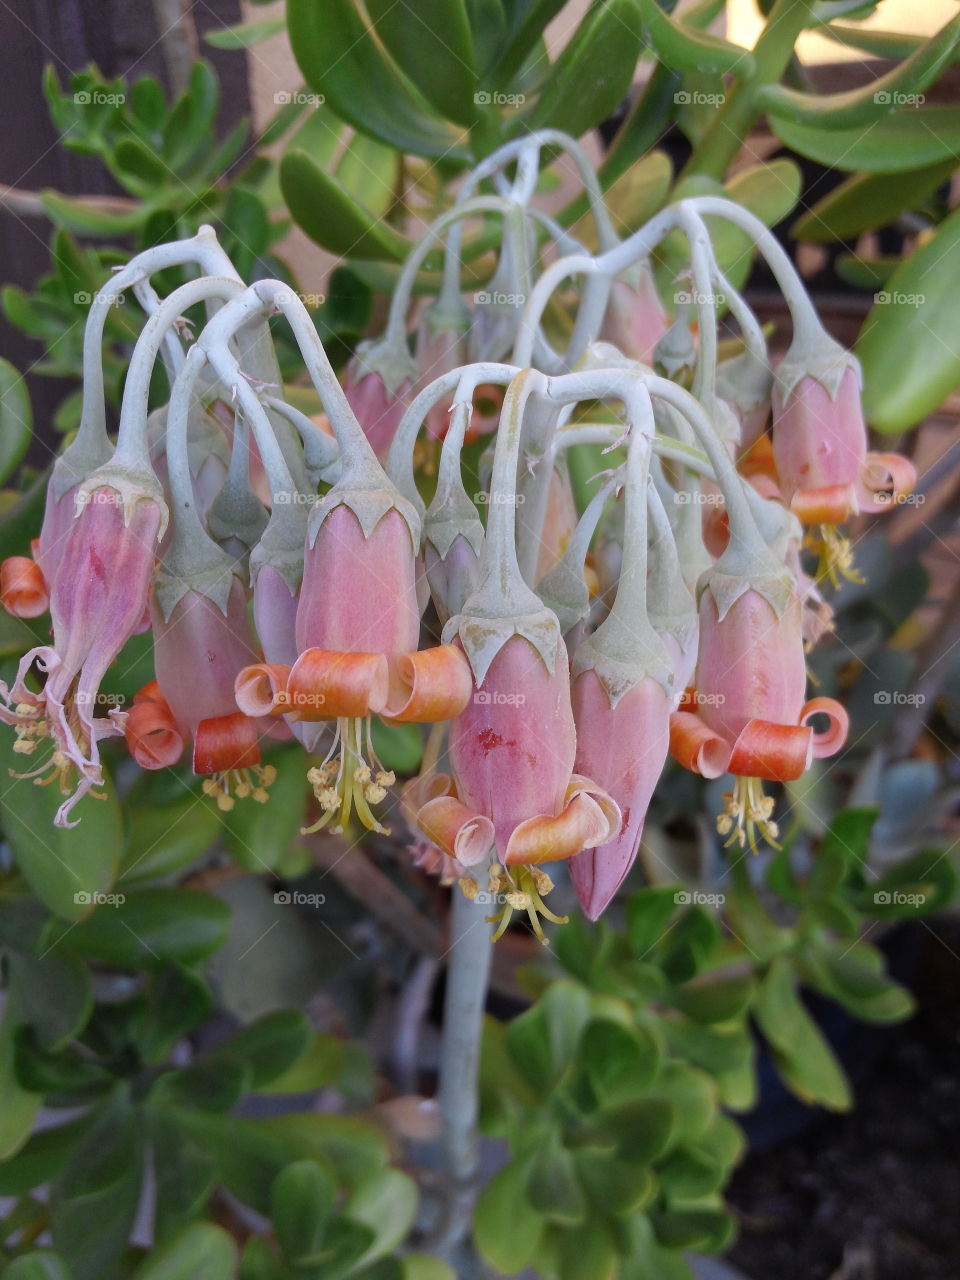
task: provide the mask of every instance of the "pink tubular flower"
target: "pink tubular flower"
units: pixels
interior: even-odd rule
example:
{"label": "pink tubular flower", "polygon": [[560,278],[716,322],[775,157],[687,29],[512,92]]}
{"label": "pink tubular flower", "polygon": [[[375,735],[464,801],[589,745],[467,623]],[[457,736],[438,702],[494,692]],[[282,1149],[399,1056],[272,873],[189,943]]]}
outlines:
{"label": "pink tubular flower", "polygon": [[307,721],[336,720],[338,733],[325,761],[307,774],[324,813],[310,831],[324,827],[336,817],[341,830],[354,810],[367,828],[383,831],[369,807],[382,800],[395,777],[378,762],[370,738],[369,720],[373,713],[398,722],[430,722],[448,719],[462,709],[472,692],[469,667],[461,652],[448,645],[417,652],[420,625],[413,540],[406,516],[391,502],[366,532],[353,506],[335,500],[323,515],[312,546],[308,544],[296,621],[296,642],[299,656],[292,665],[259,663],[240,670],[235,685],[237,706],[250,715],[285,715]]}
{"label": "pink tubular flower", "polygon": [[0,565],[0,600],[7,612],[16,617],[29,618],[40,616],[49,608],[51,586],[55,580],[76,515],[77,484],[73,484],[57,497],[56,471],[47,487],[44,515],[39,537],[31,543],[32,558],[17,556],[6,559]]}
{"label": "pink tubular flower", "polygon": [[382,455],[389,449],[404,412],[410,401],[412,384],[407,378],[391,392],[379,372],[360,373],[354,361],[347,370],[344,387],[347,399],[365,435],[376,453]]}
{"label": "pink tubular flower", "polygon": [[645,816],[668,753],[672,701],[660,681],[647,675],[614,702],[595,670],[585,669],[574,680],[572,695],[577,731],[576,771],[598,780],[606,788],[622,813],[622,825],[612,840],[576,855],[569,864],[571,879],[584,912],[592,920],[597,920],[619,890],[639,851]]}
{"label": "pink tubular flower", "polygon": [[826,573],[835,581],[838,575],[853,577],[849,546],[832,528],[859,512],[883,512],[904,499],[914,488],[917,474],[911,461],[895,453],[869,453],[861,400],[858,368],[850,363],[841,376],[835,395],[817,378],[809,374],[802,376],[785,396],[778,383],[773,390],[773,449],[781,488],[784,499],[805,525],[819,526]]}
{"label": "pink tubular flower", "polygon": [[[97,739],[120,732],[111,719],[93,717],[100,683],[109,665],[142,622],[155,561],[156,545],[166,516],[161,500],[144,490],[125,499],[110,483],[92,484],[80,506],[53,580],[50,605],[54,643],[32,649],[22,659],[12,691],[0,687],[0,718],[16,727],[19,753],[32,754],[43,738],[53,739],[53,754],[29,775],[39,784],[57,778],[62,793],[69,797],[56,814],[56,826],[72,826],[68,815],[81,796],[102,782]],[[39,694],[27,687],[27,677],[34,662],[46,678]]]}
{"label": "pink tubular flower", "polygon": [[276,774],[272,767],[260,765],[259,737],[263,726],[237,710],[233,686],[238,672],[257,654],[247,622],[245,592],[238,578],[233,580],[225,613],[207,596],[190,589],[181,597],[165,620],[158,604],[153,609],[156,680],[140,691],[126,717],[125,734],[130,752],[141,768],[154,769],[171,766],[180,758],[186,741],[193,739],[192,771],[204,778],[203,789],[224,811],[233,807],[234,797],[252,796],[261,803],[267,799],[266,789]]}
{"label": "pink tubular flower", "polygon": [[600,336],[602,340],[612,343],[629,358],[652,366],[654,350],[668,328],[668,319],[648,264],[640,264],[635,270],[635,279],[629,282],[622,278],[613,281],[606,313]]}
{"label": "pink tubular flower", "polygon": [[542,939],[537,913],[556,921],[539,896],[552,886],[540,867],[545,862],[569,859],[585,849],[606,843],[620,828],[620,813],[614,801],[590,780],[574,773],[576,742],[566,652],[559,640],[552,672],[535,647],[524,637],[514,634],[497,653],[467,706],[450,725],[449,752],[456,790],[427,800],[417,815],[418,826],[437,847],[468,869],[485,862],[494,847],[505,870],[493,874],[494,889],[506,891],[507,907],[501,918],[500,933],[516,907],[526,907],[536,932]]}
{"label": "pink tubular flower", "polygon": [[[738,780],[717,825],[721,833],[755,848],[755,829],[774,842],[778,831],[771,819],[773,801],[763,796],[760,779],[787,782],[801,777],[813,759],[833,755],[844,745],[849,725],[847,714],[834,699],[819,697],[805,702],[806,679],[800,598],[794,593],[780,617],[763,595],[751,588],[738,597],[721,620],[712,591],[706,589],[700,603],[700,643],[695,689],[683,708],[671,717],[670,751],[683,766],[710,779],[730,771]],[[818,734],[809,723],[817,714],[829,718],[829,728]]]}

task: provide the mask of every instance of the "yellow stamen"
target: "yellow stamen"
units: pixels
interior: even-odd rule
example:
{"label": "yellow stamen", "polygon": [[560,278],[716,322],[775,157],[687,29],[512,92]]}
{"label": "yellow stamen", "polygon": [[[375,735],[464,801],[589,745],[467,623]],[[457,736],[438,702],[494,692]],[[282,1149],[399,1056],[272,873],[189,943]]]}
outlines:
{"label": "yellow stamen", "polygon": [[222,771],[204,778],[202,784],[202,792],[215,801],[220,812],[231,812],[237,799],[251,798],[257,803],[265,803],[269,800],[268,788],[276,778],[276,768],[271,765],[255,765],[247,768]]}
{"label": "yellow stamen", "polygon": [[[491,894],[503,895],[506,903],[497,914],[486,918],[489,923],[498,923],[492,941],[499,940],[508,926],[514,911],[526,910],[533,931],[542,944],[549,945],[540,922],[541,916],[555,924],[567,924],[568,917],[555,915],[543,902],[542,895],[548,893],[554,886],[549,876],[538,867],[523,866],[506,869],[494,863],[490,873],[489,890]],[[475,895],[467,893],[468,898]]]}
{"label": "yellow stamen", "polygon": [[817,583],[827,579],[835,588],[840,586],[841,578],[859,585],[866,582],[855,567],[852,544],[847,536],[841,533],[835,525],[819,525],[809,531],[804,544],[819,556],[815,577]]}
{"label": "yellow stamen", "polygon": [[338,721],[336,734],[328,755],[321,764],[310,769],[307,776],[323,814],[313,825],[302,829],[302,834],[312,834],[329,826],[334,833],[341,833],[347,828],[353,810],[365,828],[381,834],[390,834],[372,812],[370,806],[381,803],[386,797],[388,787],[395,782],[395,773],[383,769],[372,747],[369,718],[342,718]]}
{"label": "yellow stamen", "polygon": [[779,828],[772,818],[775,800],[764,794],[762,779],[737,777],[732,791],[724,794],[724,811],[717,817],[716,828],[719,834],[728,838],[725,842],[726,849],[735,843],[741,848],[749,847],[754,854],[758,853],[758,832],[761,839],[779,851],[781,847],[778,842]]}

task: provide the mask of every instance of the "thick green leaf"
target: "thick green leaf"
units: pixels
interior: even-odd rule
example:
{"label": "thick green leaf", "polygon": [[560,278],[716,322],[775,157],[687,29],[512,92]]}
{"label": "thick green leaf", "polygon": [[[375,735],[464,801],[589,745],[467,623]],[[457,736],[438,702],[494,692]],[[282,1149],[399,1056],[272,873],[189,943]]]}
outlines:
{"label": "thick green leaf", "polygon": [[955,163],[952,158],[932,166],[905,173],[895,183],[883,174],[855,174],[845,180],[825,197],[799,217],[791,227],[791,235],[798,240],[816,243],[853,239],[866,230],[881,228],[893,222],[900,214],[916,208],[951,176]]}
{"label": "thick green leaf", "polygon": [[882,954],[865,943],[850,947],[843,943],[838,947],[825,939],[813,953],[807,952],[804,956],[805,967],[809,967],[812,984],[837,1000],[856,1016],[868,1021],[883,1023],[902,1020],[913,1012],[914,1002],[910,993],[886,976]]}
{"label": "thick green leaf", "polygon": [[98,907],[92,916],[70,929],[70,944],[84,954],[121,967],[156,968],[170,962],[189,963],[204,958],[220,947],[228,934],[230,913],[226,904],[209,894],[185,889],[158,888],[136,890],[122,896],[124,900]]}
{"label": "thick green leaf", "polygon": [[205,1280],[233,1280],[237,1258],[237,1249],[232,1237],[222,1228],[211,1223],[196,1223],[186,1227],[152,1250],[150,1255],[134,1273],[133,1280],[196,1280],[201,1277]]}
{"label": "thick green leaf", "polygon": [[[90,1126],[89,1115],[83,1115],[78,1119],[33,1133],[14,1155],[2,1154],[0,1165],[0,1196],[21,1196],[41,1184],[52,1180],[78,1145]],[[6,1106],[14,1097],[8,1090],[8,1083],[5,1079],[1,1085]],[[4,1127],[0,1121],[0,1132]]]}
{"label": "thick green leaf", "polygon": [[267,1014],[243,1029],[214,1050],[211,1056],[217,1059],[233,1059],[245,1065],[250,1070],[252,1087],[263,1088],[289,1069],[307,1048],[310,1034],[309,1022],[299,1010],[287,1009]]}
{"label": "thick green leaf", "polygon": [[238,805],[223,818],[228,848],[239,865],[254,872],[273,871],[294,843],[299,843],[309,789],[302,750],[295,748],[272,754],[268,761],[277,769],[277,775],[269,789],[269,798],[265,804]]}
{"label": "thick green leaf", "polygon": [[411,246],[403,237],[360,205],[329,176],[321,170],[304,151],[287,150],[280,165],[281,187],[292,216],[306,233],[321,246],[341,256],[396,261],[404,260]]}
{"label": "thick green leaf", "polygon": [[0,482],[6,480],[17,467],[28,447],[32,431],[32,409],[25,379],[9,361],[0,358]]}
{"label": "thick green leaf", "polygon": [[403,1280],[457,1280],[455,1272],[444,1262],[437,1258],[421,1253],[404,1254],[401,1260],[403,1271]]}
{"label": "thick green leaf", "polygon": [[39,1095],[23,1088],[18,1081],[15,1070],[15,1038],[17,1025],[10,1010],[0,1023],[0,1096],[3,1100],[3,1105],[0,1109],[0,1160],[4,1160],[20,1150],[28,1139],[42,1099]]}
{"label": "thick green leaf", "polygon": [[420,726],[409,724],[386,724],[378,718],[374,718],[371,727],[374,750],[386,769],[394,771],[401,777],[414,775],[418,770],[423,754],[423,736]]}
{"label": "thick green leaf", "polygon": [[854,254],[839,254],[835,262],[837,273],[841,278],[855,287],[873,292],[884,289],[887,282],[901,264],[902,258],[894,256],[870,259],[864,259]]}
{"label": "thick green leaf", "polygon": [[619,105],[629,89],[642,43],[640,16],[635,0],[605,0],[590,11],[553,65],[530,122],[530,128],[548,127],[562,130],[577,138],[608,115]]}
{"label": "thick green leaf", "polygon": [[779,139],[799,154],[827,165],[844,169],[880,173],[901,173],[936,164],[956,155],[960,149],[960,107],[932,106],[906,109],[885,116],[867,128],[828,129],[822,126],[800,125],[781,116],[768,116],[770,127]]}
{"label": "thick green leaf", "polygon": [[639,0],[639,7],[642,11],[646,38],[662,62],[673,70],[691,73],[706,72],[726,74],[731,73],[740,77],[748,77],[754,68],[754,58],[748,50],[740,46],[687,25],[682,20],[673,18],[654,0]]}
{"label": "thick green leaf", "polygon": [[367,10],[380,40],[403,72],[431,105],[445,118],[466,126],[472,125],[478,114],[474,95],[477,86],[472,35],[464,0],[445,0],[440,6],[433,0],[365,0]]}
{"label": "thick green leaf", "polygon": [[723,1022],[738,1017],[746,1010],[754,992],[754,980],[751,974],[732,975],[712,973],[708,971],[674,989],[673,1001],[680,1010],[697,1021],[707,1023]]}
{"label": "thick green leaf", "polygon": [[833,94],[809,94],[779,85],[759,86],[755,100],[764,110],[797,124],[836,129],[869,128],[882,116],[903,107],[908,109],[923,101],[923,92],[954,59],[960,43],[960,16],[954,18],[893,70],[859,88]]}
{"label": "thick green leaf", "polygon": [[350,195],[377,217],[383,217],[397,198],[400,157],[397,152],[361,134],[355,134],[343,151],[336,168],[336,177]]}
{"label": "thick green leaf", "polygon": [[603,1107],[616,1106],[634,1099],[647,1088],[659,1066],[661,1048],[653,1034],[642,1027],[631,1029],[609,1019],[593,1018],[584,1029],[578,1049],[578,1071],[584,1079],[583,1100],[589,1105]]}
{"label": "thick green leaf", "polygon": [[888,31],[862,26],[851,26],[838,22],[818,26],[820,32],[838,43],[854,48],[878,58],[897,60],[907,58],[916,52],[924,43],[923,37],[899,32]]}
{"label": "thick green leaf", "polygon": [[552,984],[536,1005],[513,1020],[507,1028],[506,1043],[511,1058],[529,1084],[545,1094],[554,1085],[574,1057],[581,1032],[590,1016],[589,997],[583,987],[564,979]]}
{"label": "thick green leaf", "polygon": [[278,1238],[287,1257],[294,1263],[317,1252],[322,1243],[337,1195],[337,1186],[330,1172],[314,1159],[294,1162],[281,1171],[273,1185],[271,1196],[271,1215]]}
{"label": "thick green leaf", "polygon": [[957,878],[948,853],[936,848],[921,851],[897,864],[864,890],[861,901],[862,908],[871,914],[884,918],[902,918],[913,919],[943,908],[951,902],[955,891]]}
{"label": "thick green leaf", "polygon": [[619,1256],[613,1239],[605,1223],[593,1220],[584,1226],[563,1232],[557,1243],[556,1249],[559,1266],[558,1271],[559,1280],[614,1280],[618,1272]]}
{"label": "thick green leaf", "polygon": [[643,959],[663,942],[668,934],[670,923],[677,909],[677,889],[672,886],[641,889],[630,898],[627,905],[627,936],[634,954]]}
{"label": "thick green leaf", "polygon": [[789,964],[784,958],[776,958],[762,981],[754,1008],[754,1014],[761,1029],[771,1045],[778,1069],[788,1087],[804,1101],[840,1111],[850,1109],[852,1099],[848,1082],[829,1045],[804,1006],[795,988]]}
{"label": "thick green leaf", "polygon": [[212,1013],[213,997],[209,987],[200,975],[183,965],[174,965],[164,968],[152,978],[142,1018],[139,1023],[137,1037],[139,1048],[146,1062],[164,1061],[178,1039],[204,1021]]}
{"label": "thick green leaf", "polygon": [[348,1059],[347,1043],[332,1035],[318,1033],[313,1035],[302,1053],[280,1075],[270,1078],[268,1091],[277,1094],[311,1092],[328,1086],[336,1082],[343,1072]]}
{"label": "thick green leaf", "polygon": [[573,1154],[563,1146],[558,1132],[554,1130],[538,1146],[530,1161],[527,1185],[527,1197],[534,1210],[549,1221],[564,1223],[581,1223],[586,1215],[586,1205],[583,1191],[577,1176],[576,1164]]}
{"label": "thick green leaf", "polygon": [[51,1233],[55,1249],[70,1259],[75,1280],[101,1280],[109,1274],[127,1243],[139,1203],[143,1152],[143,1131],[124,1095],[118,1094],[106,1104],[98,1118],[51,1189],[50,1208]]}
{"label": "thick green leaf", "polygon": [[72,817],[81,821],[71,829],[55,828],[52,821],[63,799],[56,785],[35,786],[28,780],[10,781],[9,772],[18,773],[34,765],[34,759],[13,752],[14,735],[9,732],[0,735],[0,801],[4,830],[19,870],[35,893],[53,913],[75,921],[91,913],[99,896],[107,894],[112,885],[122,850],[122,824],[120,808],[111,784],[103,789],[104,800],[86,796],[74,809]]}
{"label": "thick green leaf", "polygon": [[[432,156],[464,155],[457,131],[439,119],[423,98],[383,55],[354,0],[326,0],[322,6],[314,0],[289,0],[287,7],[288,30],[294,53],[310,89],[324,95],[337,114],[357,129],[403,151]],[[322,218],[322,206],[316,214]]]}
{"label": "thick green leaf", "polygon": [[526,1197],[528,1170],[524,1163],[512,1162],[498,1172],[483,1188],[476,1205],[473,1222],[474,1242],[484,1259],[503,1274],[511,1275],[533,1262],[538,1254],[541,1239],[546,1223],[532,1207]]}
{"label": "thick green leaf", "polygon": [[71,1280],[71,1274],[63,1260],[56,1254],[48,1250],[39,1250],[21,1256],[13,1260],[4,1268],[3,1275],[4,1280]]}
{"label": "thick green leaf", "polygon": [[373,1239],[356,1265],[368,1265],[397,1247],[406,1237],[412,1225],[417,1206],[417,1186],[410,1177],[396,1169],[384,1168],[373,1171],[363,1178],[345,1202],[343,1213],[352,1222],[367,1227],[373,1234]]}
{"label": "thick green leaf", "polygon": [[585,1148],[576,1152],[576,1167],[578,1176],[594,1208],[602,1213],[632,1214],[645,1207],[650,1201],[656,1191],[656,1178],[651,1169],[641,1161],[618,1158],[606,1150]]}
{"label": "thick green leaf", "polygon": [[[141,802],[127,807],[128,830],[125,850],[117,884],[125,889],[152,880],[172,875],[190,865],[215,843],[222,831],[221,817],[215,807],[205,799],[190,792],[156,805]],[[259,805],[245,805],[236,808],[261,809]]]}
{"label": "thick green leaf", "polygon": [[719,1210],[684,1207],[650,1211],[650,1218],[659,1243],[671,1248],[706,1248],[712,1245],[717,1234],[732,1234],[732,1222],[728,1215]]}
{"label": "thick green leaf", "polygon": [[115,201],[91,196],[81,199],[73,198],[48,190],[40,193],[44,209],[56,224],[75,234],[96,237],[109,237],[133,234],[141,228],[151,212],[150,205],[142,204],[128,210],[120,210]]}
{"label": "thick green leaf", "polygon": [[250,1089],[250,1072],[244,1064],[236,1060],[211,1057],[201,1059],[181,1069],[166,1072],[157,1079],[149,1096],[152,1101],[162,1106],[169,1104],[217,1113],[229,1112]]}
{"label": "thick green leaf", "polygon": [[[510,31],[505,47],[498,49],[495,61],[488,57],[481,57],[485,86],[487,76],[495,89],[508,89],[540,42],[545,28],[562,8],[566,0],[530,0],[527,4],[510,6],[515,12],[510,12]],[[478,31],[478,19],[490,26],[489,14],[482,14],[482,1],[468,0],[469,7],[474,11],[472,18],[478,52],[482,50],[481,35]]]}
{"label": "thick green leaf", "polygon": [[901,432],[931,414],[960,381],[960,344],[956,339],[956,283],[960,276],[960,210],[955,210],[929,239],[897,268],[868,316],[855,348],[864,368],[864,407],[869,422],[880,432]]}
{"label": "thick green leaf", "polygon": [[88,969],[74,952],[65,947],[49,949],[39,955],[11,955],[8,960],[11,984],[16,986],[18,996],[10,1007],[17,1012],[20,1022],[31,1025],[39,1044],[48,1049],[57,1049],[78,1032],[86,1021],[92,1008],[92,991]]}
{"label": "thick green leaf", "polygon": [[670,1143],[679,1140],[679,1119],[671,1102],[662,1098],[647,1098],[605,1113],[597,1130],[599,1136],[617,1144],[617,1155],[623,1160],[633,1164],[650,1164],[664,1152]]}
{"label": "thick green leaf", "polygon": [[331,1163],[341,1180],[353,1182],[386,1163],[388,1152],[386,1141],[378,1129],[358,1119],[317,1113],[303,1113],[262,1121],[195,1111],[180,1111],[179,1120],[217,1159],[222,1180],[233,1193],[260,1212],[269,1213],[271,1187],[280,1171],[295,1160],[312,1159]]}
{"label": "thick green leaf", "polygon": [[158,1240],[163,1240],[173,1231],[177,1231],[201,1214],[218,1181],[218,1168],[215,1158],[166,1112],[157,1112],[151,1127],[151,1152],[156,1191],[155,1223]]}
{"label": "thick green leaf", "polygon": [[205,33],[203,38],[206,43],[220,50],[232,50],[248,48],[285,30],[285,19],[281,16],[239,23],[234,26],[217,29]]}

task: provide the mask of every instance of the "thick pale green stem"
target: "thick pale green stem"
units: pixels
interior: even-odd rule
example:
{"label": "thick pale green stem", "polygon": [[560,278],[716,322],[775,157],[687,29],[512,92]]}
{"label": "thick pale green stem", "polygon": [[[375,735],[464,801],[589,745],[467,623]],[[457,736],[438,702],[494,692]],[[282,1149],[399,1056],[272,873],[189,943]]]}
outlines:
{"label": "thick pale green stem", "polygon": [[478,1186],[479,1149],[477,1128],[479,1067],[484,1011],[492,952],[490,924],[485,920],[486,906],[454,890],[452,902],[450,961],[447,974],[440,1073],[439,1099],[442,1118],[446,1182],[446,1203],[432,1243],[439,1253],[454,1249],[469,1232]]}
{"label": "thick pale green stem", "polygon": [[778,0],[770,14],[754,49],[755,68],[751,76],[740,81],[731,91],[691,156],[681,176],[704,175],[721,181],[761,113],[756,104],[756,91],[761,86],[779,81],[790,62],[798,36],[811,21],[811,0]]}

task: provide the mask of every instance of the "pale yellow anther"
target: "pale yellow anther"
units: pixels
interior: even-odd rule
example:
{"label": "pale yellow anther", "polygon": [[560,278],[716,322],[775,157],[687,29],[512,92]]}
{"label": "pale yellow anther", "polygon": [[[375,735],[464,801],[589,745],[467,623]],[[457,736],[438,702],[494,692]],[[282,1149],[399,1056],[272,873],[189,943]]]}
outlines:
{"label": "pale yellow anther", "polygon": [[467,899],[474,900],[479,890],[479,884],[473,877],[463,877],[458,880],[459,888]]}

